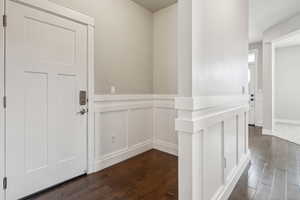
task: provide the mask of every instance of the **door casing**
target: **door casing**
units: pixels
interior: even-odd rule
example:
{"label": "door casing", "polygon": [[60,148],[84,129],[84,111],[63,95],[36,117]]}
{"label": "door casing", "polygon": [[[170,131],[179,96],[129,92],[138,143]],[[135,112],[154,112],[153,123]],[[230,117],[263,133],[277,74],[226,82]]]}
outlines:
{"label": "door casing", "polygon": [[[0,32],[0,60],[0,96],[1,100],[0,111],[0,180],[2,184],[2,181],[5,176],[5,113],[3,98],[5,95],[5,62],[4,58],[5,42],[5,37],[4,33],[5,31],[3,26],[1,24],[2,28]],[[5,14],[5,0],[0,0],[1,17]],[[4,200],[5,198],[5,192],[1,183],[0,194],[0,200]]]}

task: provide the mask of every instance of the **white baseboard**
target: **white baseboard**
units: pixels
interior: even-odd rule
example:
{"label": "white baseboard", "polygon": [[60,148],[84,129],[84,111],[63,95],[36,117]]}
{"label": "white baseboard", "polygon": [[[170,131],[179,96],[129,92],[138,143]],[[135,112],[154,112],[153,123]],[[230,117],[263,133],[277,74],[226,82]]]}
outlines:
{"label": "white baseboard", "polygon": [[153,148],[160,151],[176,156],[178,155],[178,146],[175,144],[170,143],[160,140],[155,140],[153,143]]}
{"label": "white baseboard", "polygon": [[212,199],[213,200],[226,200],[229,198],[233,191],[240,178],[250,162],[250,153],[246,154],[248,155],[245,155],[238,166],[232,174],[233,174],[229,179],[223,188],[220,189],[220,192],[215,195]]}
{"label": "white baseboard", "polygon": [[127,149],[122,150],[108,155],[103,157],[103,158],[95,163],[95,172],[99,171],[112,166],[126,160],[152,149],[154,149],[176,156],[178,155],[178,149],[176,144],[173,144],[159,140],[156,140],[154,143],[150,140],[143,143],[141,143]]}
{"label": "white baseboard", "polygon": [[95,170],[96,172],[104,169],[109,167],[126,160],[140,154],[150,150],[153,149],[152,139],[148,141],[135,145],[127,149],[119,151],[120,152],[113,153],[109,155],[98,161],[96,161],[95,166]]}
{"label": "white baseboard", "polygon": [[289,124],[296,125],[300,125],[300,121],[299,120],[295,120],[283,119],[275,119],[275,122],[280,123]]}
{"label": "white baseboard", "polygon": [[272,137],[273,133],[273,130],[267,129],[263,129],[262,132],[263,135],[271,135]]}
{"label": "white baseboard", "polygon": [[259,127],[263,127],[263,123],[261,122],[257,122],[256,121],[255,126]]}

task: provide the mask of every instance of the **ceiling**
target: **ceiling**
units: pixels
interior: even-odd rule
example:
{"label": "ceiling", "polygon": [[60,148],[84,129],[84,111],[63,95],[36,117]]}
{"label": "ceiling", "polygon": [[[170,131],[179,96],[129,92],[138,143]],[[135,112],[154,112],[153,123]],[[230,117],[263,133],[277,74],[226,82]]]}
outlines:
{"label": "ceiling", "polygon": [[[250,43],[254,42],[261,41],[263,37],[263,32],[272,26],[282,22],[286,20],[295,15],[300,14],[300,0],[249,0],[250,9],[249,32],[249,37]],[[177,2],[177,0],[132,0],[142,6],[153,12],[155,12],[161,9],[169,6]]]}
{"label": "ceiling", "polygon": [[295,16],[298,12],[300,15],[300,0],[250,0],[250,17],[249,38],[250,42],[254,42],[262,40],[262,36],[263,32],[272,26],[279,23],[284,21],[293,16]]}
{"label": "ceiling", "polygon": [[161,9],[169,6],[177,2],[177,0],[133,0],[133,1],[142,6],[153,12],[155,12]]}
{"label": "ceiling", "polygon": [[300,32],[296,34],[294,34],[292,35],[284,38],[276,42],[275,45],[276,48],[280,48],[292,46],[300,45]]}

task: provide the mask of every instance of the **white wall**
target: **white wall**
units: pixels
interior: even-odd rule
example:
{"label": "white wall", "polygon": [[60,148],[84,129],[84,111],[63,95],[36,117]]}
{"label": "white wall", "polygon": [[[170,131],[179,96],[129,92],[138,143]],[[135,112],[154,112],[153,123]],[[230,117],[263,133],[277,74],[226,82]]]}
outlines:
{"label": "white wall", "polygon": [[300,71],[300,46],[294,46],[290,47],[277,48],[275,54],[275,67],[274,72],[275,78],[274,82],[275,86],[275,97],[274,101],[275,105],[275,119],[285,120],[300,121],[300,81],[299,77]]}
{"label": "white wall", "polygon": [[279,39],[300,29],[300,15],[297,15],[279,24],[272,27],[264,32],[263,47],[263,89],[264,93],[263,104],[263,125],[266,133],[272,131],[273,127],[273,89],[273,85],[272,87],[273,81],[272,77],[273,71],[272,69],[273,65],[273,52],[272,43]]}
{"label": "white wall", "polygon": [[116,94],[177,94],[177,6],[176,4],[153,13],[130,0],[91,0],[87,3],[81,0],[49,0],[56,3],[86,14],[95,18],[95,90],[96,94],[109,94],[111,85],[116,87]]}
{"label": "white wall", "polygon": [[[179,56],[179,70],[178,74],[179,86],[179,94],[187,96],[193,94],[193,96],[212,95],[231,95],[242,94],[242,87],[247,87],[247,70],[248,64],[246,59],[248,54],[248,10],[247,1],[232,0],[228,1],[208,0],[203,0],[199,1],[193,0],[179,2],[181,8],[179,11]],[[191,85],[188,80],[193,80]]]}
{"label": "white wall", "polygon": [[154,40],[153,64],[154,77],[153,75],[154,83],[154,94],[177,94],[177,4],[173,4],[175,5],[170,6],[154,13],[154,29],[153,27],[154,35]]}
{"label": "white wall", "polygon": [[153,93],[153,16],[151,12],[142,7],[130,0],[89,0],[88,2],[81,0],[50,0],[54,2],[86,14],[95,18],[95,92],[98,94],[108,94],[110,91],[110,86],[115,86],[117,94],[128,94],[149,93]]}

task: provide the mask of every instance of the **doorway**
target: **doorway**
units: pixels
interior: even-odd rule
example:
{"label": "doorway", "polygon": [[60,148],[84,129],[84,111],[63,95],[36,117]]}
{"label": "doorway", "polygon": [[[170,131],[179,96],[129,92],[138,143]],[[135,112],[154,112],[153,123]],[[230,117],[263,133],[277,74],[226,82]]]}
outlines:
{"label": "doorway", "polygon": [[276,40],[272,42],[273,62],[273,78],[272,76],[273,84],[273,129],[274,135],[295,143],[300,144],[300,111],[299,107],[300,95],[300,90],[298,86],[300,84],[298,75],[300,72],[299,68],[300,62],[300,32],[298,31],[291,34],[289,34]]}
{"label": "doorway", "polygon": [[256,100],[257,82],[257,50],[250,50],[248,56],[248,85],[250,97],[249,102],[249,125],[255,126],[256,122]]}

